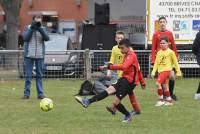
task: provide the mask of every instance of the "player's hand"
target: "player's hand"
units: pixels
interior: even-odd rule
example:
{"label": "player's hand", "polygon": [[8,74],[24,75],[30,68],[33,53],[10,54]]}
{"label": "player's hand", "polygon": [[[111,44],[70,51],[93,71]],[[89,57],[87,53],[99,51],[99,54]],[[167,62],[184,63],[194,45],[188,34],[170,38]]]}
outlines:
{"label": "player's hand", "polygon": [[102,71],[108,68],[107,66],[99,66],[99,69]]}
{"label": "player's hand", "polygon": [[107,72],[106,76],[110,79],[112,76],[111,70],[107,70]]}
{"label": "player's hand", "polygon": [[105,77],[109,79],[111,79],[112,75],[111,74],[107,74]]}
{"label": "player's hand", "polygon": [[176,75],[176,78],[180,78],[184,75],[181,74],[180,75]]}

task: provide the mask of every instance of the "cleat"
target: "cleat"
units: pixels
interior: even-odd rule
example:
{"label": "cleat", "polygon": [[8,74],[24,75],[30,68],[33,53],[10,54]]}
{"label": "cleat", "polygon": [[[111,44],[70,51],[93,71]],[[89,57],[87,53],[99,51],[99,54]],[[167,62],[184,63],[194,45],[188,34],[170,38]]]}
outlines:
{"label": "cleat", "polygon": [[46,98],[43,94],[42,96],[38,96],[38,100],[39,98],[40,100]]}
{"label": "cleat", "polygon": [[24,95],[24,97],[23,95],[21,99],[25,100],[31,98],[28,96]]}
{"label": "cleat", "polygon": [[80,103],[84,108],[86,108],[90,105],[89,100],[85,98],[85,99],[82,98],[78,96],[75,96],[76,101]]}
{"label": "cleat", "polygon": [[125,123],[130,123],[132,119],[132,117],[130,113],[128,116],[125,116],[122,122]]}
{"label": "cleat", "polygon": [[106,110],[112,114],[113,115],[117,114],[116,113],[116,109],[114,107],[110,107],[108,106],[107,105]]}
{"label": "cleat", "polygon": [[172,106],[174,104],[170,101],[166,101],[164,105],[167,106]]}
{"label": "cleat", "polygon": [[196,93],[194,97],[195,100],[200,100],[200,93]]}
{"label": "cleat", "polygon": [[172,95],[171,98],[175,101],[179,100],[178,99],[176,95]]}
{"label": "cleat", "polygon": [[165,101],[161,100],[159,100],[155,105],[156,107],[163,106],[165,103]]}
{"label": "cleat", "polygon": [[132,115],[130,116],[133,116],[141,114],[141,112],[139,111],[133,111],[129,113]]}

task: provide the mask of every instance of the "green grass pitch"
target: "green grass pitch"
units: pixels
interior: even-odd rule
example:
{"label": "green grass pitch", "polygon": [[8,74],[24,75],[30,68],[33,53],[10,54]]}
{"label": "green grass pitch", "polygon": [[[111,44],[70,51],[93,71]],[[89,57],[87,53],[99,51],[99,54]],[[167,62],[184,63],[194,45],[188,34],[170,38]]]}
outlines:
{"label": "green grass pitch", "polygon": [[[46,95],[54,101],[54,110],[47,112],[43,112],[39,107],[39,102],[36,98],[35,82],[32,83],[31,98],[28,100],[21,100],[24,83],[23,81],[0,81],[0,134],[199,134],[200,116],[200,101],[194,100],[194,94],[198,85],[199,79],[180,79],[176,81],[175,88],[175,92],[179,99],[173,106],[154,107],[157,100],[156,88],[154,80],[147,80],[147,86],[146,90],[141,90],[140,86],[137,87],[136,94],[142,108],[142,114],[134,117],[131,123],[127,124],[121,122],[123,116],[118,111],[117,115],[113,116],[105,110],[105,106],[112,104],[113,96],[109,97],[102,101],[92,104],[88,109],[84,109],[81,105],[76,102],[73,95],[77,93],[82,81],[78,80],[44,80],[44,86]],[[132,110],[127,96],[123,101],[123,104],[128,107],[129,110]]]}

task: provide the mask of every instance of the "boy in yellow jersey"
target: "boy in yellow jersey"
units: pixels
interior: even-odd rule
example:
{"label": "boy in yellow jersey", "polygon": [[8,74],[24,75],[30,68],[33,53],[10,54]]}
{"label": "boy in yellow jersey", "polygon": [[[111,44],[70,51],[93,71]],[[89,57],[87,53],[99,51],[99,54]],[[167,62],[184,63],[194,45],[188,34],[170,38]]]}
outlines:
{"label": "boy in yellow jersey", "polygon": [[[117,43],[117,45],[113,46],[111,55],[110,60],[110,62],[108,63],[115,64],[121,64],[123,60],[123,55],[120,50],[118,46],[119,42],[123,39],[125,38],[125,36],[123,32],[120,31],[116,33],[116,35],[115,39]],[[122,75],[122,71],[117,71],[118,78],[119,77],[123,76]]]}
{"label": "boy in yellow jersey", "polygon": [[[115,40],[116,40],[117,45],[113,46],[109,64],[121,64],[123,61],[123,55],[120,50],[118,46],[119,42],[123,39],[125,38],[125,36],[123,32],[121,31],[117,31],[119,32],[116,32]],[[140,108],[139,104],[134,93],[130,95],[129,94],[129,98],[132,105],[134,111],[132,111],[132,115],[136,114],[140,114],[141,109]],[[114,115],[115,114],[117,109],[116,109],[114,105],[111,107],[106,107],[106,109]],[[121,77],[123,72],[118,70],[117,73],[118,78],[120,78]],[[140,82],[142,85],[143,90],[145,87],[145,82],[143,78],[142,80],[144,81]]]}
{"label": "boy in yellow jersey", "polygon": [[[161,49],[162,50],[158,51],[155,62],[152,73],[151,72],[152,77],[154,77],[157,70],[159,74],[158,78],[157,83],[156,82],[158,88],[157,92],[159,97],[159,101],[157,102],[155,106],[169,105],[173,105],[169,90],[167,83],[167,79],[169,79],[170,73],[170,72],[173,68],[173,66],[175,66],[176,74],[177,76],[181,76],[181,71],[176,57],[175,52],[168,48],[169,39],[165,36],[160,38],[160,43]],[[164,101],[163,95],[163,91],[164,90],[164,94],[166,98]],[[162,87],[163,89],[162,91]]]}

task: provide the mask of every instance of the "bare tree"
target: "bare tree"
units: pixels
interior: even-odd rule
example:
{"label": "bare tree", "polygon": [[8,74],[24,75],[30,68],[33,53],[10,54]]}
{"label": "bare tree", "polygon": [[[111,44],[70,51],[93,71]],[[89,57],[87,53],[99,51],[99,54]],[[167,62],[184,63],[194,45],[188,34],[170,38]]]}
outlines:
{"label": "bare tree", "polygon": [[6,23],[7,28],[6,41],[6,45],[7,43],[6,49],[15,50],[18,48],[18,33],[19,19],[21,4],[23,0],[0,0],[0,3],[5,13]]}

